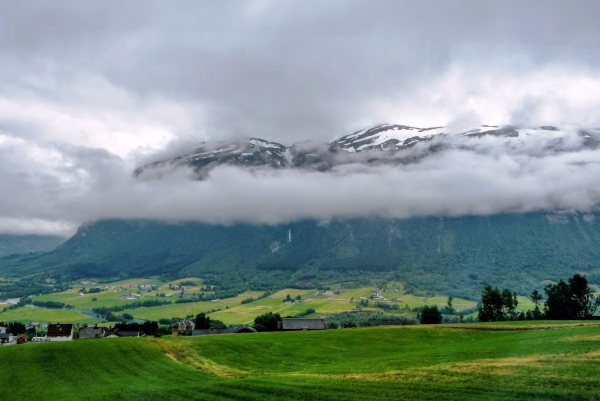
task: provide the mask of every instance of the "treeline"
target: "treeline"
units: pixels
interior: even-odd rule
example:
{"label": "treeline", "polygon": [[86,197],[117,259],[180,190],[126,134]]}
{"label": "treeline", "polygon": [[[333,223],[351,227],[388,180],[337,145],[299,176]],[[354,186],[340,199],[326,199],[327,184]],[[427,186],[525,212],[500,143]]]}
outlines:
{"label": "treeline", "polygon": [[107,315],[111,312],[118,312],[123,311],[129,309],[133,309],[143,307],[147,307],[160,306],[165,305],[172,304],[172,302],[167,300],[147,300],[143,301],[136,301],[124,305],[108,307],[101,307],[93,308],[92,311],[98,314],[103,315]]}
{"label": "treeline", "polygon": [[[544,289],[546,300],[538,290],[534,290],[529,297],[534,304],[534,309],[524,313],[517,310],[518,302],[516,292],[506,289],[500,290],[496,287],[486,286],[482,292],[481,307],[479,311],[479,320],[483,322],[496,321],[541,319],[562,320],[589,319],[594,315],[600,303],[600,298],[594,297],[585,277],[579,274],[575,274],[566,282],[561,279],[558,283],[547,285]],[[539,308],[544,300],[543,311]]]}

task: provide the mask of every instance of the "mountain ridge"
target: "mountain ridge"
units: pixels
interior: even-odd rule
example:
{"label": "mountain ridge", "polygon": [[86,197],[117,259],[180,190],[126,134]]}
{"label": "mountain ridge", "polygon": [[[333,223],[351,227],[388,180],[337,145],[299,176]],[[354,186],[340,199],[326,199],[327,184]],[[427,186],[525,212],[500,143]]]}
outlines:
{"label": "mountain ridge", "polygon": [[[204,142],[196,146],[192,151],[183,153],[178,156],[150,163],[137,167],[134,172],[135,176],[168,168],[191,167],[199,180],[209,175],[211,169],[221,165],[230,165],[246,168],[272,168],[277,169],[294,168],[326,171],[338,165],[355,163],[378,164],[405,164],[417,162],[423,158],[448,148],[470,149],[478,144],[468,140],[487,138],[503,139],[511,141],[515,146],[543,136],[550,146],[559,151],[566,146],[563,139],[568,135],[574,135],[582,140],[582,147],[594,149],[600,147],[600,128],[592,127],[569,126],[562,128],[551,126],[482,125],[472,129],[455,132],[449,128],[440,126],[421,128],[397,124],[381,124],[372,127],[368,127],[336,139],[328,143],[312,142],[299,142],[289,146],[255,137],[246,139],[239,138],[226,141]],[[419,144],[424,147],[420,155],[415,155],[408,151]]]}

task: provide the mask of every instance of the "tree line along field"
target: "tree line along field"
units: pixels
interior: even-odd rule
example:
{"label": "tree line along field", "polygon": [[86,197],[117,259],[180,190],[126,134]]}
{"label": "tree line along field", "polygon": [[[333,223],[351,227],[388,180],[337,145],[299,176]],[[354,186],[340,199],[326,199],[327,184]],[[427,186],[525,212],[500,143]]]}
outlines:
{"label": "tree line along field", "polygon": [[362,400],[371,396],[381,400],[483,400],[542,399],[546,400],[597,399],[600,395],[600,326],[593,322],[541,322],[537,321],[453,326],[413,326],[298,332],[282,332],[193,337],[108,339],[0,347],[0,360],[11,362],[0,364],[0,389],[10,389],[11,399],[86,399],[95,400],[124,399],[131,400],[154,399],[231,399],[262,400],[277,399]]}
{"label": "tree line along field", "polygon": [[[155,300],[165,300],[173,303],[166,305],[136,308],[115,312],[116,316],[127,313],[139,319],[152,320],[181,318],[203,312],[208,313],[212,319],[220,320],[227,324],[251,323],[256,316],[269,312],[278,313],[282,316],[294,316],[309,309],[314,309],[314,317],[356,310],[362,299],[370,301],[367,306],[360,306],[363,311],[391,313],[397,315],[415,315],[410,309],[427,305],[437,305],[442,308],[446,303],[449,296],[443,295],[424,297],[406,293],[401,282],[387,282],[387,291],[381,294],[388,300],[380,302],[398,305],[399,310],[385,311],[375,305],[377,301],[370,299],[372,287],[344,288],[342,284],[330,285],[328,295],[318,295],[324,291],[286,288],[266,295],[261,291],[246,291],[234,297],[198,302],[174,303],[178,300],[190,300],[199,293],[210,295],[212,291],[202,291],[202,279],[189,277],[167,283],[154,279],[131,279],[108,283],[90,285],[76,284],[70,289],[63,292],[32,297],[33,301],[53,301],[71,305],[76,308],[87,309],[128,305],[136,301]],[[18,320],[27,323],[31,321],[40,322],[85,323],[90,324],[101,323],[103,319],[90,317],[75,311],[23,307],[0,313],[0,321]],[[151,284],[158,285],[158,290],[149,292],[140,291],[140,297],[134,300],[121,299],[122,295],[138,291],[138,287],[131,287]],[[471,300],[454,298],[454,308],[458,311],[476,308],[477,303]],[[78,294],[82,287],[92,288],[106,285],[108,289],[95,293]],[[169,289],[169,284],[176,285],[183,282],[195,283],[195,286],[184,286],[185,291]],[[283,303],[288,294],[293,298],[301,296],[301,302]],[[247,302],[249,298],[255,299],[251,302]],[[165,297],[156,297],[162,293]]]}

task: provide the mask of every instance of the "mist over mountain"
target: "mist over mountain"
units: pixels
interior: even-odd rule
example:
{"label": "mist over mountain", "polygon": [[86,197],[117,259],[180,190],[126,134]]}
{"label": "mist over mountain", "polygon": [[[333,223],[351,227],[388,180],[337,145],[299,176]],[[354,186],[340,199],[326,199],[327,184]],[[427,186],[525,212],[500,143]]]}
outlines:
{"label": "mist over mountain", "polygon": [[446,127],[419,128],[396,124],[384,124],[360,130],[327,143],[302,142],[288,146],[258,138],[242,139],[204,143],[194,147],[193,151],[141,166],[134,171],[136,176],[162,176],[172,169],[179,167],[192,167],[197,179],[206,179],[211,169],[224,165],[248,168],[265,167],[274,169],[297,168],[307,170],[328,171],[338,166],[353,164],[378,165],[387,164],[391,165],[417,163],[434,154],[459,150],[494,156],[503,153],[510,156],[519,154],[535,157],[542,157],[560,153],[599,149],[600,141],[600,128],[571,126],[560,128],[552,126],[479,126],[462,132]]}

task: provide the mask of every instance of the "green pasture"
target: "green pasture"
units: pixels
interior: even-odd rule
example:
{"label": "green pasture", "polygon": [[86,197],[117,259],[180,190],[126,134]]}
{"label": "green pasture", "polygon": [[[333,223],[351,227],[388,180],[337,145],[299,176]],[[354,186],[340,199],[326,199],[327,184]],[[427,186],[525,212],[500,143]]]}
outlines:
{"label": "green pasture", "polygon": [[[199,313],[217,309],[224,309],[238,305],[240,305],[241,301],[249,297],[259,297],[263,292],[261,291],[247,291],[235,297],[212,301],[192,302],[166,305],[153,307],[145,307],[133,309],[129,309],[125,312],[132,314],[136,319],[157,320],[161,318],[170,318],[177,317],[182,318],[191,314],[195,315]],[[174,298],[173,302],[178,299]]]}
{"label": "green pasture", "polygon": [[579,326],[574,322],[564,325],[553,322],[535,322],[543,326],[532,326],[520,322],[489,329],[493,325],[464,324],[464,328],[444,326],[413,326],[300,332],[218,335],[197,337],[106,339],[0,347],[0,359],[11,363],[0,364],[0,388],[10,391],[10,399],[69,400],[138,400],[157,399],[188,400],[192,399],[247,400],[362,400],[373,397],[379,400],[500,400],[534,399],[542,400],[596,400],[600,395],[600,327],[597,323]]}
{"label": "green pasture", "polygon": [[92,318],[74,310],[51,309],[43,308],[19,307],[21,308],[12,309],[5,312],[0,312],[0,321],[18,321],[26,323],[32,322],[47,323],[82,323],[93,324],[101,322],[102,319]]}
{"label": "green pasture", "polygon": [[[106,283],[98,283],[91,285],[74,284],[72,289],[63,292],[32,297],[33,300],[44,301],[56,301],[71,305],[77,308],[88,309],[103,307],[119,306],[138,301],[153,299],[168,300],[172,302],[180,298],[181,289],[175,290],[170,290],[167,283],[162,282],[158,279],[138,278]],[[200,291],[202,280],[198,278],[190,277],[189,278],[179,279],[172,282],[173,285],[177,285],[183,281],[193,281],[199,285],[194,287],[185,286],[183,298],[191,298],[193,294],[199,293]],[[106,286],[109,288],[97,293],[85,293],[83,296],[78,294],[82,287],[88,288],[101,287]],[[140,291],[140,297],[135,299],[129,300],[119,298],[123,295],[137,292]],[[140,285],[158,285],[158,291],[154,291],[146,292],[145,289],[139,289]],[[166,297],[156,298],[157,293],[164,293]],[[92,301],[95,297],[96,301]]]}
{"label": "green pasture", "polygon": [[[283,289],[265,298],[246,304],[236,306],[210,314],[212,318],[221,320],[228,324],[252,323],[256,316],[269,312],[278,313],[282,316],[293,316],[310,308],[315,309],[315,316],[328,315],[356,310],[356,306],[360,303],[360,298],[369,299],[369,307],[362,307],[362,311],[382,311],[374,305],[376,301],[370,299],[372,287],[361,287],[352,289],[337,288],[332,291],[341,293],[329,296],[317,295],[318,290]],[[403,308],[407,305],[412,308],[428,305],[438,305],[440,308],[446,306],[447,296],[439,296],[427,298],[403,293],[403,289],[397,292],[389,291],[381,293],[389,302],[394,299],[400,298],[399,306]],[[475,307],[477,302],[456,298],[454,302],[454,308],[458,311]],[[288,294],[294,299],[299,294],[302,298],[302,302],[287,304],[283,302]],[[406,312],[402,309],[396,314],[403,314]]]}

